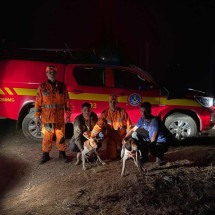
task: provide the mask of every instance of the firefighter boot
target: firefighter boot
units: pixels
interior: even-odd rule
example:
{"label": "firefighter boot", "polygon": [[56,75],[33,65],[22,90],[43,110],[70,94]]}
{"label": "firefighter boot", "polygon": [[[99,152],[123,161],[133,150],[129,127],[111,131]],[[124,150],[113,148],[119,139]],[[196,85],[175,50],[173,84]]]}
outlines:
{"label": "firefighter boot", "polygon": [[49,152],[43,152],[42,159],[41,157],[40,164],[43,164],[49,160],[50,160]]}
{"label": "firefighter boot", "polygon": [[68,163],[69,161],[68,156],[66,156],[65,151],[59,151],[59,158],[64,160],[65,163]]}

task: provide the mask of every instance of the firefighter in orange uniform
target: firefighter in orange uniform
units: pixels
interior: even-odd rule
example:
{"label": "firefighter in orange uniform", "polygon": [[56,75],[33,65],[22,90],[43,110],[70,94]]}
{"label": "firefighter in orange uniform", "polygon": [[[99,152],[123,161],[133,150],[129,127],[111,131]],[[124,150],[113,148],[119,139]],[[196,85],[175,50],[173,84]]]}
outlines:
{"label": "firefighter in orange uniform", "polygon": [[101,114],[96,124],[91,132],[91,138],[94,138],[102,129],[104,126],[106,129],[106,133],[104,143],[105,141],[106,145],[107,157],[112,160],[116,160],[118,156],[117,151],[117,147],[121,147],[123,138],[125,137],[127,131],[131,128],[132,124],[130,119],[126,110],[120,107],[117,107],[118,99],[116,95],[110,95],[109,98],[109,108],[105,109]]}
{"label": "firefighter in orange uniform", "polygon": [[56,135],[56,146],[59,151],[59,158],[63,159],[66,164],[68,162],[68,158],[65,153],[66,148],[65,139],[65,129],[64,114],[66,111],[66,123],[70,122],[70,118],[71,114],[69,99],[67,89],[64,83],[56,80],[55,75],[56,77],[57,68],[54,66],[46,66],[46,75],[48,79],[47,81],[39,85],[36,98],[35,105],[35,118],[37,125],[40,123],[42,124],[42,132],[43,136],[42,145],[42,150],[43,154],[41,159],[40,164],[47,162],[50,158],[49,153],[52,148],[53,136]]}

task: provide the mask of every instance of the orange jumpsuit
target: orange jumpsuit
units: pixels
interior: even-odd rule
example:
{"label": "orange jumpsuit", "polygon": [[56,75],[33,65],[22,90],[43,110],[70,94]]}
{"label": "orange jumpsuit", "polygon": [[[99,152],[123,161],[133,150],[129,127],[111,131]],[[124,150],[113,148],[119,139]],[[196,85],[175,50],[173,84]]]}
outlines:
{"label": "orange jumpsuit", "polygon": [[106,128],[105,143],[106,141],[107,151],[107,156],[111,159],[116,159],[117,157],[117,145],[121,146],[122,142],[122,140],[125,136],[127,131],[131,128],[132,124],[130,119],[127,113],[123,108],[119,107],[117,107],[114,111],[110,108],[107,109],[102,112],[98,120],[97,124],[96,124],[91,132],[91,137],[94,138],[102,129],[104,127]]}
{"label": "orange jumpsuit", "polygon": [[56,146],[59,151],[65,151],[66,147],[64,135],[65,134],[64,111],[66,111],[67,117],[70,117],[71,113],[68,93],[66,87],[64,83],[57,81],[53,83],[48,81],[41,84],[38,88],[37,95],[35,103],[35,117],[41,117],[43,138],[42,143],[42,152],[50,152],[52,147],[52,143],[54,134],[56,135]]}

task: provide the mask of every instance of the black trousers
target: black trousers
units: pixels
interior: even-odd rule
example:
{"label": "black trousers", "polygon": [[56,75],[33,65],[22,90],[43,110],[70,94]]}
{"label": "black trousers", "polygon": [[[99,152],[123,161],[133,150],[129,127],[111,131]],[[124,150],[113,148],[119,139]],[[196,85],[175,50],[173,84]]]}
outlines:
{"label": "black trousers", "polygon": [[141,152],[142,156],[146,158],[148,157],[148,153],[149,153],[153,156],[161,158],[163,158],[164,154],[164,153],[168,151],[168,145],[167,143],[163,143],[155,142],[151,143],[147,141],[142,141],[138,140],[138,146]]}

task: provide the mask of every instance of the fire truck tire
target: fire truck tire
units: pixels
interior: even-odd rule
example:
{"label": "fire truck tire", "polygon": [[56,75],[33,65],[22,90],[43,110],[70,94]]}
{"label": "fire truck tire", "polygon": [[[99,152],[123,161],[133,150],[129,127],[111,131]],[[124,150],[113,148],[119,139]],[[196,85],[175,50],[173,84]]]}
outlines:
{"label": "fire truck tire", "polygon": [[[41,129],[39,129],[36,125],[34,118],[34,112],[32,111],[30,111],[25,117],[22,123],[22,129],[23,133],[27,139],[28,138],[31,141],[37,142],[41,143],[42,141],[42,136]],[[66,124],[65,125],[65,138],[68,139],[72,138],[73,134],[73,123],[68,123]],[[54,139],[55,141],[55,136]]]}
{"label": "fire truck tire", "polygon": [[26,115],[22,123],[22,129],[23,133],[25,136],[27,138],[32,141],[40,143],[42,142],[42,136],[41,129],[39,129],[36,125],[34,118],[34,112],[28,112],[30,113]]}
{"label": "fire truck tire", "polygon": [[194,119],[192,118],[188,115],[181,113],[174,113],[167,117],[165,121],[165,125],[169,131],[170,131],[177,140],[183,140],[189,137],[192,137],[197,136],[197,125]]}

